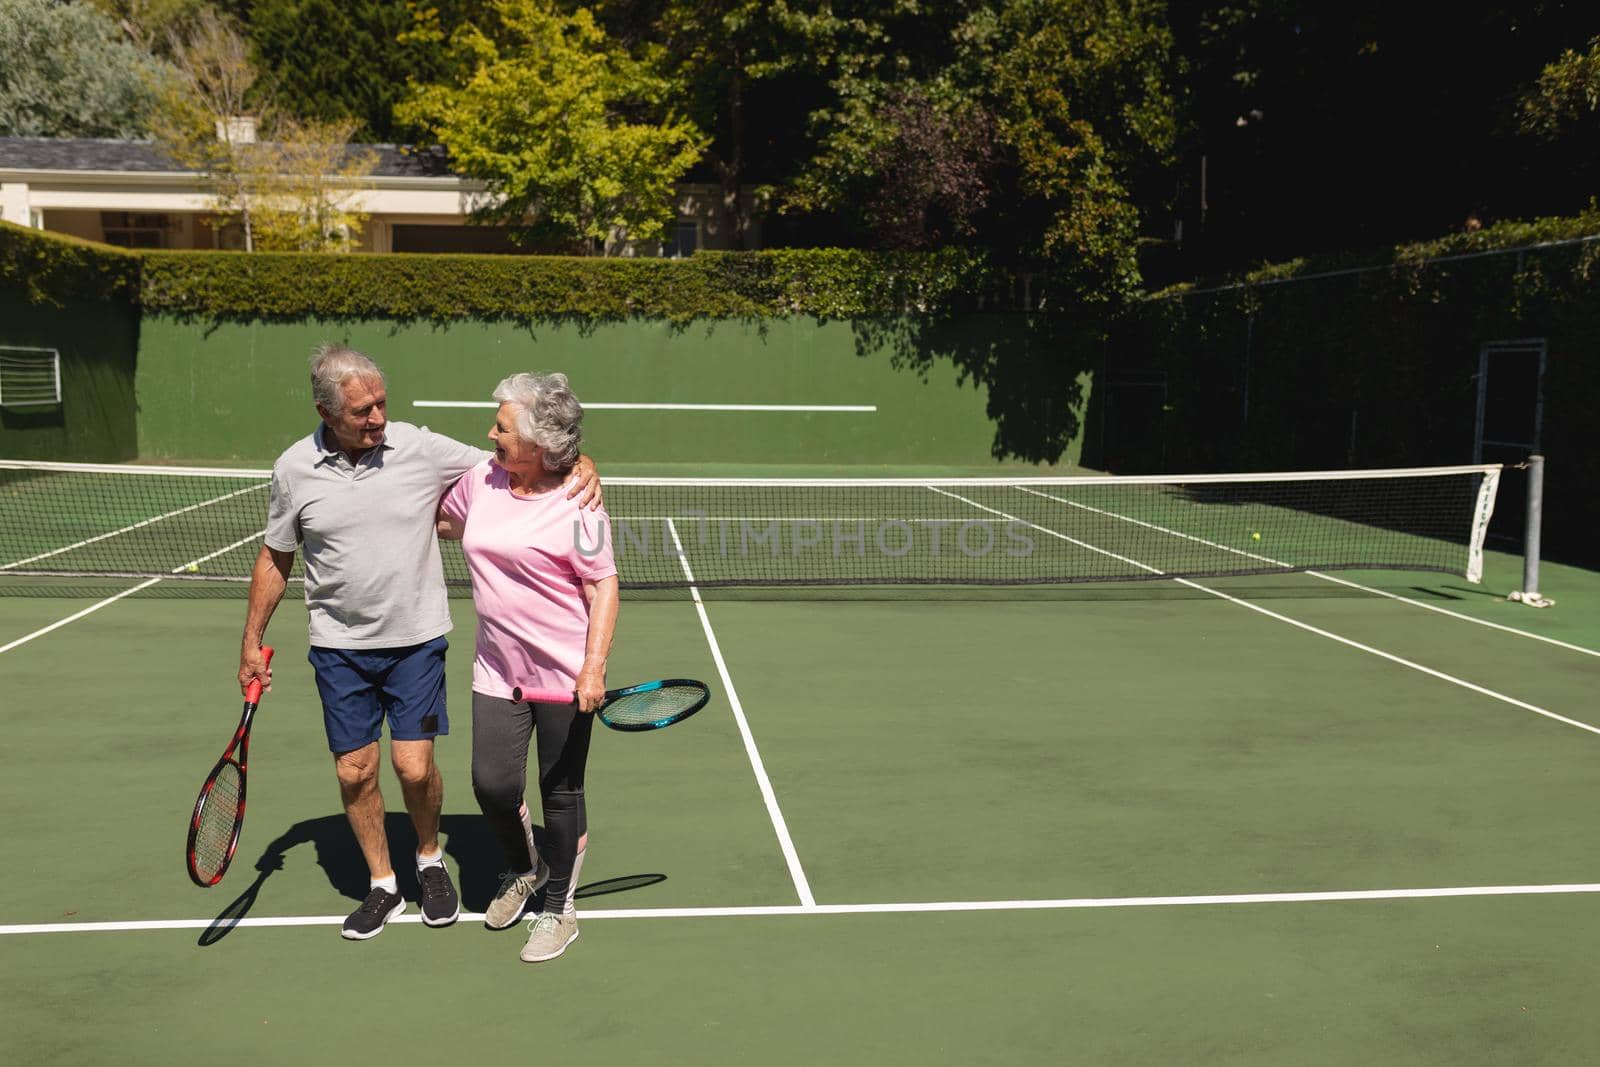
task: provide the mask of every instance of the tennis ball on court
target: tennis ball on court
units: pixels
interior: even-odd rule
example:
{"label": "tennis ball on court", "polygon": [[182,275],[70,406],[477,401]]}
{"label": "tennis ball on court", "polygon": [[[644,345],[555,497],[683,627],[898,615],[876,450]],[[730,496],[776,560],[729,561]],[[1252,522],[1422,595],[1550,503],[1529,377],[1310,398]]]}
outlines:
{"label": "tennis ball on court", "polygon": [[185,568],[186,572],[193,573],[198,573],[200,567],[195,563],[188,563]]}
{"label": "tennis ball on court", "polygon": [[1251,539],[1255,541],[1261,541],[1261,535],[1259,531],[1253,531],[1251,534]]}

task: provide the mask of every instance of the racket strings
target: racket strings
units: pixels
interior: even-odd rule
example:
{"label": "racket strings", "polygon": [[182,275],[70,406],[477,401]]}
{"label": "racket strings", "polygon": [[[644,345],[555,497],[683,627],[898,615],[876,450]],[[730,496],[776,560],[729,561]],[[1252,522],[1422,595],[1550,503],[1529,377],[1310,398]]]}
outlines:
{"label": "racket strings", "polygon": [[706,698],[705,690],[692,686],[669,685],[652,690],[623,695],[605,705],[601,713],[609,722],[621,725],[643,726],[667,722],[699,706]]}
{"label": "racket strings", "polygon": [[195,868],[204,878],[214,875],[227,860],[233,844],[234,829],[237,819],[242,781],[241,773],[234,763],[226,763],[218,774],[201,810],[194,843]]}

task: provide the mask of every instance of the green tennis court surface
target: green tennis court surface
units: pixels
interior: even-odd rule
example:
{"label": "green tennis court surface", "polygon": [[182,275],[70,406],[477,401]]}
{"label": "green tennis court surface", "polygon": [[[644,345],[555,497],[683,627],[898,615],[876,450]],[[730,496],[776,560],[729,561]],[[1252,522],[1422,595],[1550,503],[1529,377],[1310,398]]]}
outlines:
{"label": "green tennis court surface", "polygon": [[[1293,575],[968,592],[827,590],[783,599],[708,597],[704,623],[687,592],[624,603],[611,677],[620,683],[673,674],[707,679],[714,704],[681,727],[647,736],[600,733],[590,762],[591,840],[579,900],[582,937],[558,962],[520,964],[521,929],[492,933],[470,918],[442,931],[399,922],[372,943],[344,943],[336,926],[365,891],[365,875],[339,808],[306,655],[303,608],[286,602],[269,632],[279,651],[252,745],[249,814],[235,867],[216,890],[194,889],[182,869],[183,828],[196,789],[236,724],[238,600],[122,598],[42,633],[102,599],[0,595],[0,684],[7,729],[0,770],[10,864],[0,888],[0,983],[14,1063],[166,1062],[204,1045],[245,1063],[394,1061],[424,1056],[656,1063],[977,1062],[1581,1062],[1600,1054],[1591,957],[1600,929],[1599,761],[1600,575],[1546,564],[1543,587],[1559,604],[1543,613],[1503,602],[1520,562],[1490,553],[1485,582],[1394,572]],[[453,600],[452,732],[438,747],[447,789],[443,833],[466,910],[482,911],[497,880],[499,858],[472,800],[468,769],[471,605]],[[409,824],[391,815],[391,838],[404,882]]]}

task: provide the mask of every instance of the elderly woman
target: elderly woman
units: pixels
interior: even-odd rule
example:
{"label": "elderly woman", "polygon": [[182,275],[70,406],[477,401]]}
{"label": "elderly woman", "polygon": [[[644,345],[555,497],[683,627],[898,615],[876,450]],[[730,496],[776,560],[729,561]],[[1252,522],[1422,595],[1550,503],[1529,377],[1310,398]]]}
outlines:
{"label": "elderly woman", "polygon": [[[556,958],[578,935],[573,899],[587,840],[584,776],[595,709],[604,695],[606,662],[618,613],[618,583],[603,510],[583,510],[560,489],[578,454],[583,411],[563,374],[506,377],[492,394],[500,406],[489,434],[495,455],[464,475],[440,503],[440,536],[462,539],[479,620],[473,682],[473,786],[482,810],[506,852],[509,869],[485,915],[486,926],[499,930],[514,924],[539,886],[546,886],[546,910],[533,919],[521,959],[532,963]],[[525,795],[530,734],[537,739],[539,785],[547,843],[543,858],[535,847]],[[562,704],[512,702],[512,690],[517,687],[573,691],[575,700]]]}

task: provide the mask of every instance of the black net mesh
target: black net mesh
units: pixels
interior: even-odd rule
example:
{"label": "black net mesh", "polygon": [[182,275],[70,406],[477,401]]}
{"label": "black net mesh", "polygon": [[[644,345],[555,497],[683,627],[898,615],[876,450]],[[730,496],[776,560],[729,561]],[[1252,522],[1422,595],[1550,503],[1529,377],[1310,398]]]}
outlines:
{"label": "black net mesh", "polygon": [[[1485,468],[1433,468],[1419,471],[1149,479],[893,480],[606,480],[609,538],[625,590],[901,585],[1008,586],[1269,573],[1309,569],[1386,568],[1467,573],[1498,471]],[[10,593],[87,596],[139,586],[150,595],[215,592],[242,596],[264,529],[269,487],[265,472],[197,471],[0,463],[0,582]],[[467,568],[456,544],[441,545],[447,581],[457,595],[468,592]],[[575,532],[581,552],[598,550]]]}

